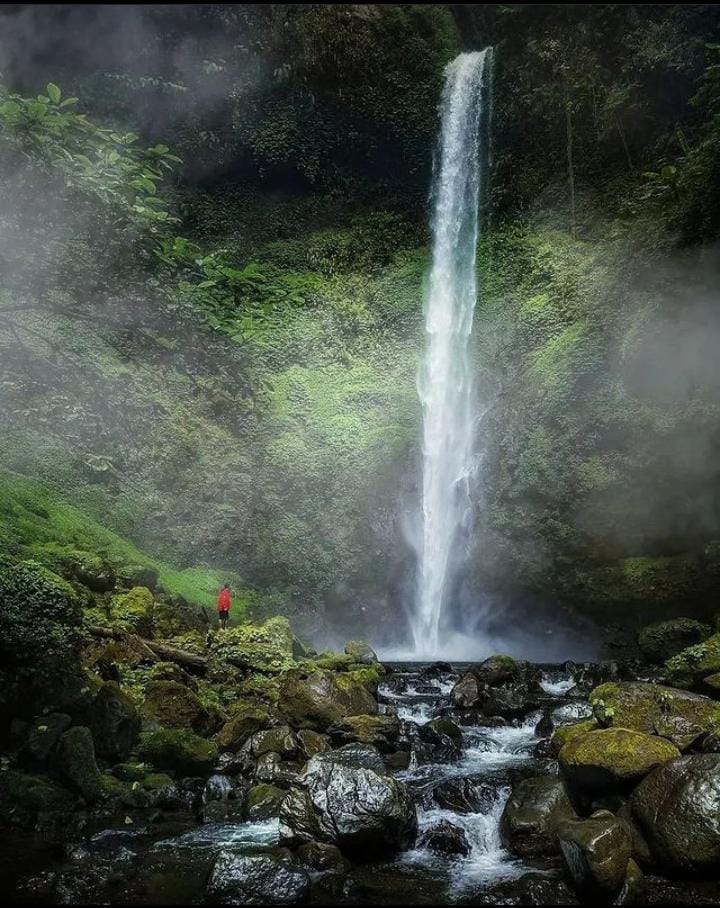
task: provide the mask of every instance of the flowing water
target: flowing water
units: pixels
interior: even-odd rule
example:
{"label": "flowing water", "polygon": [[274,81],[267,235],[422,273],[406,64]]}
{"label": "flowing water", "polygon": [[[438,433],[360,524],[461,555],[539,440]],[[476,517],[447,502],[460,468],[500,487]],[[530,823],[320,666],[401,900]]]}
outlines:
{"label": "flowing water", "polygon": [[483,131],[487,126],[487,74],[490,68],[490,50],[460,54],[447,68],[441,104],[441,131],[433,184],[433,239],[432,262],[425,308],[426,349],[418,378],[418,389],[423,412],[422,532],[420,542],[417,594],[412,624],[415,655],[436,658],[443,650],[443,613],[453,590],[454,570],[460,566],[471,519],[469,488],[473,465],[473,383],[469,346],[477,294],[476,261],[484,151]]}

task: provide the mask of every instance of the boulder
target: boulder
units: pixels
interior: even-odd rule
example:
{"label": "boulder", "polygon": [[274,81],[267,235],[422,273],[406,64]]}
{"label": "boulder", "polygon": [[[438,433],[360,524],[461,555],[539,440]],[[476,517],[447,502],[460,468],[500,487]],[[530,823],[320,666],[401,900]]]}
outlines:
{"label": "boulder", "polygon": [[573,738],[561,749],[559,756],[560,771],[574,792],[592,795],[604,795],[628,790],[656,767],[679,756],[679,751],[672,743],[664,739],[628,729],[609,728],[591,731]]}
{"label": "boulder", "polygon": [[301,767],[299,763],[290,761],[283,761],[279,755],[273,752],[264,754],[258,758],[254,774],[256,780],[286,788],[298,783]]}
{"label": "boulder", "polygon": [[97,801],[102,791],[101,775],[97,765],[92,735],[89,728],[82,726],[75,726],[63,733],[59,739],[57,749],[57,764],[59,772],[70,787],[81,795],[90,803]]}
{"label": "boulder", "polygon": [[221,750],[226,751],[236,752],[256,733],[265,729],[270,725],[271,721],[270,715],[266,710],[259,707],[247,706],[237,711],[223,726],[216,736],[217,744]]}
{"label": "boulder", "polygon": [[271,753],[277,754],[281,759],[290,760],[298,756],[299,750],[297,736],[287,724],[257,732],[248,739],[243,749],[253,757],[258,758]]}
{"label": "boulder", "polygon": [[720,633],[716,633],[705,640],[687,648],[666,661],[664,668],[669,682],[680,687],[692,687],[702,682],[704,678],[720,671]]}
{"label": "boulder", "polygon": [[285,790],[271,784],[262,782],[254,785],[250,788],[247,794],[244,807],[244,815],[248,821],[257,822],[279,817],[281,803],[287,794]]}
{"label": "boulder", "polygon": [[327,736],[316,732],[310,729],[301,729],[298,733],[298,740],[302,755],[307,761],[319,753],[325,752],[331,749],[331,745]]}
{"label": "boulder", "polygon": [[34,825],[39,815],[60,814],[66,817],[74,809],[76,798],[67,789],[45,777],[26,774],[13,770],[0,771],[0,824],[4,826],[18,826],[30,828]]}
{"label": "boulder", "polygon": [[194,631],[206,631],[209,626],[209,620],[207,614],[200,606],[189,603],[180,595],[156,600],[153,613],[153,631],[155,636],[166,639]]}
{"label": "boulder", "polygon": [[27,765],[41,767],[47,763],[61,736],[72,724],[71,716],[63,713],[53,713],[40,717],[31,724],[21,751],[22,762]]}
{"label": "boulder", "polygon": [[134,632],[142,636],[149,636],[152,632],[152,626],[154,606],[154,598],[152,592],[145,587],[134,587],[125,594],[117,595],[112,598],[110,605],[110,616],[114,623],[129,631]]}
{"label": "boulder", "polygon": [[485,660],[471,669],[472,674],[477,678],[480,683],[492,686],[518,682],[525,679],[529,670],[529,664],[508,655],[496,654]]}
{"label": "boulder", "polygon": [[271,905],[297,904],[306,900],[310,890],[310,877],[303,868],[274,853],[240,854],[223,850],[216,859],[207,887],[208,902],[220,904]]}
{"label": "boulder", "polygon": [[103,759],[112,760],[124,760],[132,749],[138,737],[141,723],[139,714],[134,704],[115,682],[106,682],[98,691],[89,709],[88,724],[92,732],[97,754]]}
{"label": "boulder", "polygon": [[363,766],[351,765],[331,752],[317,755],[309,762],[299,785],[291,789],[281,807],[281,840],[295,845],[314,840],[336,845],[345,854],[361,860],[388,855],[407,848],[415,842],[418,825],[415,805],[404,785],[396,779]]}
{"label": "boulder", "polygon": [[567,819],[558,824],[557,835],[561,851],[573,882],[580,893],[589,897],[613,898],[622,890],[627,878],[632,852],[632,836],[627,824],[607,811],[599,811],[586,819]]}
{"label": "boulder", "polygon": [[426,723],[424,728],[428,729],[438,735],[443,736],[451,740],[457,748],[461,748],[463,744],[463,734],[460,728],[453,722],[446,718],[436,718]]}
{"label": "boulder", "polygon": [[135,564],[130,564],[120,568],[118,572],[118,579],[126,586],[131,588],[140,587],[146,588],[154,592],[157,588],[159,580],[158,571],[153,567]]}
{"label": "boulder", "polygon": [[202,735],[208,734],[212,723],[210,715],[197,696],[189,687],[174,681],[152,681],[145,687],[144,713],[169,728],[191,729],[194,733]]}
{"label": "boulder", "polygon": [[678,618],[649,625],[643,628],[638,635],[638,645],[645,659],[653,663],[662,663],[689,647],[701,642],[712,635],[712,630],[709,626],[690,618]]}
{"label": "boulder", "polygon": [[364,665],[371,665],[378,664],[378,660],[377,656],[371,647],[365,641],[351,641],[346,644],[343,651],[352,658],[353,662]]}
{"label": "boulder", "polygon": [[498,795],[496,788],[488,784],[478,783],[466,778],[458,777],[443,781],[434,787],[432,793],[433,798],[438,807],[460,814],[486,813],[497,799]]}
{"label": "boulder", "polygon": [[397,749],[397,743],[400,732],[400,723],[396,716],[378,715],[364,715],[360,716],[348,716],[344,720],[332,724],[327,731],[328,735],[333,743],[337,746],[348,743],[358,743],[369,744],[375,747],[382,753],[390,753]]}
{"label": "boulder", "polygon": [[324,872],[344,873],[350,868],[350,864],[337,847],[332,845],[313,841],[300,845],[296,852],[296,859],[316,872]]}
{"label": "boulder", "polygon": [[278,673],[294,668],[297,664],[294,657],[294,638],[289,621],[285,617],[277,616],[260,625],[243,625],[232,627],[214,638],[211,648],[211,660],[215,664],[227,663],[247,671],[256,671],[266,673]]}
{"label": "boulder", "polygon": [[159,768],[175,771],[182,775],[194,776],[207,774],[214,766],[218,757],[218,750],[214,742],[208,741],[184,729],[160,729],[146,732],[141,735],[138,750],[140,758],[151,763]]}
{"label": "boulder", "polygon": [[76,552],[67,559],[67,573],[69,577],[94,592],[99,593],[107,592],[115,588],[116,578],[115,573],[111,565],[98,556],[90,553]]}
{"label": "boulder", "polygon": [[457,707],[463,709],[471,709],[479,703],[481,686],[480,683],[473,673],[468,672],[456,682],[451,691],[450,697],[453,704]]}
{"label": "boulder", "polygon": [[720,703],[699,694],[651,683],[637,682],[610,682],[594,689],[590,695],[590,702],[595,717],[600,725],[627,728],[652,734],[662,734],[673,719],[680,718],[706,732],[712,733],[720,731]]}
{"label": "boulder", "polygon": [[375,715],[378,711],[377,700],[370,691],[360,673],[351,672],[340,674],[319,670],[307,677],[291,672],[283,680],[280,687],[278,707],[296,727],[325,731],[331,725],[350,716]]}
{"label": "boulder", "polygon": [[563,782],[550,777],[531,777],[521,781],[514,786],[501,816],[500,831],[503,844],[515,855],[529,858],[558,853],[557,828],[561,822],[575,817],[575,812]]}
{"label": "boulder", "polygon": [[423,831],[418,842],[418,847],[426,849],[436,854],[449,857],[468,856],[472,850],[465,832],[462,828],[444,819],[437,824]]}
{"label": "boulder", "polygon": [[566,743],[579,735],[581,735],[593,730],[597,730],[600,727],[594,719],[589,719],[566,725],[556,727],[553,733],[551,741],[553,754],[557,755]]}
{"label": "boulder", "polygon": [[700,754],[681,757],[660,766],[644,779],[632,794],[630,802],[632,813],[658,865],[682,872],[714,872],[720,863],[720,754]]}

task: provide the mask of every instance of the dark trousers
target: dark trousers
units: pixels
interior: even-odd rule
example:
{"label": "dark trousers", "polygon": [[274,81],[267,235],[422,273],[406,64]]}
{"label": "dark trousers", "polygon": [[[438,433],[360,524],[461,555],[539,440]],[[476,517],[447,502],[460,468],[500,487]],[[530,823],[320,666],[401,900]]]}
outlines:
{"label": "dark trousers", "polygon": [[221,627],[226,627],[229,616],[229,611],[220,611],[218,614],[219,622]]}

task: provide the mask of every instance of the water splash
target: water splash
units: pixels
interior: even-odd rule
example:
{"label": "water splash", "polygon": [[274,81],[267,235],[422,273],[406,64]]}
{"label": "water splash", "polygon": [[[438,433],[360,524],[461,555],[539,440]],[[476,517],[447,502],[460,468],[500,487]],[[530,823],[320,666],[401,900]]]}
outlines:
{"label": "water splash", "polygon": [[415,654],[435,656],[442,651],[443,614],[453,589],[454,570],[460,565],[470,529],[471,513],[469,487],[473,466],[473,384],[469,348],[477,291],[475,266],[479,224],[479,203],[483,172],[482,130],[487,126],[487,110],[483,116],[491,50],[462,54],[448,65],[441,103],[441,132],[433,185],[433,253],[425,311],[426,348],[418,379],[418,389],[423,411],[422,539],[420,543],[417,596],[412,624]]}

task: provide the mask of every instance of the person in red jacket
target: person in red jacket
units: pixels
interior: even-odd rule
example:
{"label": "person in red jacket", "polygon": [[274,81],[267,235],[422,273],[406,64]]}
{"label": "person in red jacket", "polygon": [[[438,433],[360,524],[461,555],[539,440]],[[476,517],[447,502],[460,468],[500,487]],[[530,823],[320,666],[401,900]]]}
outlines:
{"label": "person in red jacket", "polygon": [[224,629],[227,625],[231,603],[230,584],[225,584],[220,593],[217,602],[217,608],[220,627]]}

